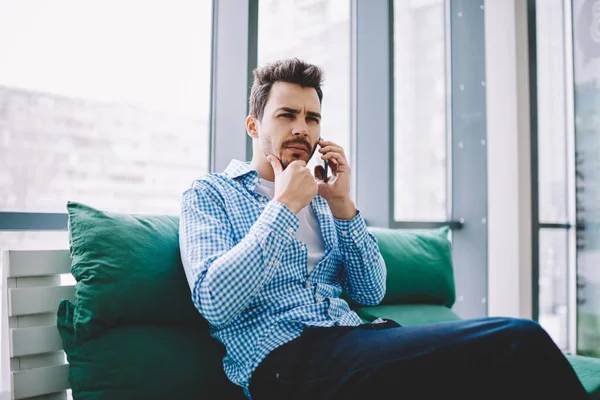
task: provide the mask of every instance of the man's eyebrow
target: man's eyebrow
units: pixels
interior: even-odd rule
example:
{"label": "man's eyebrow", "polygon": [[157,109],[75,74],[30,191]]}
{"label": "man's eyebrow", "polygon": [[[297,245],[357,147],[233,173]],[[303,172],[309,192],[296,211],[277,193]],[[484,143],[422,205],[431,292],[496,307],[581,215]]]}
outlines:
{"label": "man's eyebrow", "polygon": [[[296,109],[288,107],[281,107],[277,109],[276,108],[276,112],[283,111],[290,113],[296,114],[300,113],[300,111]],[[321,119],[321,114],[316,112],[310,111],[308,111],[307,114],[309,116],[316,117],[320,119]]]}
{"label": "man's eyebrow", "polygon": [[317,117],[315,118],[321,119],[321,114],[316,112],[310,111],[306,113],[308,114],[306,115],[310,116]]}
{"label": "man's eyebrow", "polygon": [[297,114],[301,111],[298,110],[290,107],[284,107],[286,106],[282,107],[281,107],[275,110],[276,112],[283,111],[290,113]]}

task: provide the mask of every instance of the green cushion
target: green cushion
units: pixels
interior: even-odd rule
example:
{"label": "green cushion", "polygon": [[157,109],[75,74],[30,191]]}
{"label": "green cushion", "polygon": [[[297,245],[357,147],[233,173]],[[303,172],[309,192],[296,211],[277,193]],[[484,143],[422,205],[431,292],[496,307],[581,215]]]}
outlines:
{"label": "green cushion", "polygon": [[180,259],[178,236],[178,216],[154,216],[132,215],[104,212],[80,203],[68,202],[67,207],[69,220],[68,224],[72,264],[71,271],[77,282],[75,286],[75,301],[77,305],[74,316],[75,335],[79,339],[86,339],[118,323],[193,323],[203,319],[192,304],[189,288]]}
{"label": "green cushion", "polygon": [[[448,238],[449,227],[426,230],[411,230],[369,227],[368,230],[377,238],[380,251],[385,262],[387,271],[386,294],[380,305],[393,304],[408,304],[412,303],[441,305],[451,308],[455,301],[455,287],[451,243]],[[344,292],[342,297],[347,300],[353,309],[361,306],[350,299],[348,294]]]}
{"label": "green cushion", "polygon": [[372,321],[378,318],[385,318],[393,320],[403,326],[407,326],[446,321],[453,321],[461,319],[454,312],[445,306],[435,305],[421,305],[412,304],[408,305],[389,305],[370,307],[365,307],[354,309],[363,320]]}
{"label": "green cushion", "polygon": [[74,400],[189,399],[245,399],[242,390],[227,379],[222,367],[223,346],[209,336],[206,323],[179,325],[129,325],[112,327],[89,339],[79,341],[75,338],[73,322],[75,306],[64,299],[59,305],[57,325],[69,364],[69,379]]}
{"label": "green cushion", "polygon": [[386,295],[380,305],[391,304],[410,303],[443,305],[450,308],[455,302],[455,288],[451,247],[451,243],[448,238],[448,227],[429,230],[415,231],[370,227],[370,232],[374,234],[378,240],[380,251],[385,261],[387,269]]}
{"label": "green cushion", "polygon": [[573,355],[567,355],[567,357],[588,393],[592,395],[592,399],[596,400],[600,400],[600,359],[596,358]]}

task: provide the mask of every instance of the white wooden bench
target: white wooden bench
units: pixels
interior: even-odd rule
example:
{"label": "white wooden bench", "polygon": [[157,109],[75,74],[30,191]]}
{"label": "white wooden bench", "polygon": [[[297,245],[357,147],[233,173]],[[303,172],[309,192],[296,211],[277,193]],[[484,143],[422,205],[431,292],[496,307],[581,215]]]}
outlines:
{"label": "white wooden bench", "polygon": [[56,327],[57,309],[61,299],[74,300],[74,286],[61,286],[61,274],[69,274],[71,262],[68,250],[33,251],[17,251],[9,250],[1,252],[0,265],[2,272],[2,305],[2,320],[0,324],[2,355],[0,362],[0,375],[3,391],[9,390],[11,399],[70,399],[68,375],[68,366],[59,333]]}

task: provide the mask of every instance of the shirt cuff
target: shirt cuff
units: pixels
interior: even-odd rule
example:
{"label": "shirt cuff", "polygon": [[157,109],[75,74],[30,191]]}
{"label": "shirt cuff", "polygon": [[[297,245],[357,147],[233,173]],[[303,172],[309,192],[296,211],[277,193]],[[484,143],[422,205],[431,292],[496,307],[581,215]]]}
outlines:
{"label": "shirt cuff", "polygon": [[334,218],[334,222],[340,243],[345,244],[353,244],[351,243],[360,244],[367,238],[368,233],[366,224],[359,210],[356,216],[350,220],[343,220]]}
{"label": "shirt cuff", "polygon": [[280,202],[272,201],[267,204],[257,222],[260,226],[265,227],[269,230],[272,231],[288,240],[293,238],[299,227],[299,217],[291,211],[287,206]]}

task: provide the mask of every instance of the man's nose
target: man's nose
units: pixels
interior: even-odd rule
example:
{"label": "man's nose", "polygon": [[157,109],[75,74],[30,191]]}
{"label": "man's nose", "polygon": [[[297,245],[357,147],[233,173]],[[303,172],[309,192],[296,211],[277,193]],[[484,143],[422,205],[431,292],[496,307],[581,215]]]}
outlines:
{"label": "man's nose", "polygon": [[293,134],[296,136],[300,136],[307,137],[308,135],[308,128],[306,124],[298,123],[300,124],[296,124],[293,128]]}

